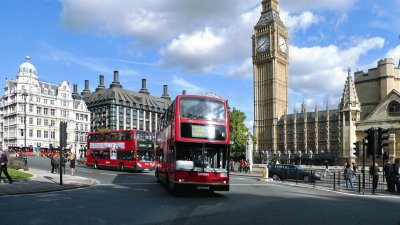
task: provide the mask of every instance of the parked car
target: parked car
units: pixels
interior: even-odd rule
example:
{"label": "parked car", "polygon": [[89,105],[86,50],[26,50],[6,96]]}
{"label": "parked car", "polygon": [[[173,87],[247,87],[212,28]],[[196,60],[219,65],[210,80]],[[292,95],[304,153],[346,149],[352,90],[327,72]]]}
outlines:
{"label": "parked car", "polygon": [[293,179],[302,180],[306,182],[309,182],[315,180],[320,180],[321,178],[320,174],[314,172],[310,170],[306,170],[299,165],[285,164],[270,164],[269,166],[268,164],[268,169],[269,177],[273,178],[275,180],[280,180]]}

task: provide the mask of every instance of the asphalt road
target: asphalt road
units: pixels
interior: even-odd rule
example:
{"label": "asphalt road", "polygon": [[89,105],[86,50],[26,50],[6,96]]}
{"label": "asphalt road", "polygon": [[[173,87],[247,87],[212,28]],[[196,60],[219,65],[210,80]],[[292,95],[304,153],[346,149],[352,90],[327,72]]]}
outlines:
{"label": "asphalt road", "polygon": [[[252,177],[231,177],[231,190],[227,192],[218,192],[214,194],[208,194],[190,193],[178,196],[173,196],[162,186],[156,182],[153,173],[122,173],[117,171],[97,170],[85,167],[78,167],[76,175],[89,177],[99,180],[101,184],[93,187],[68,191],[49,193],[4,197],[0,197],[0,224],[4,225],[25,224],[149,224],[207,224],[211,225],[216,224],[319,224],[329,225],[333,224],[372,225],[400,225],[400,199],[395,197],[356,196],[307,188],[296,187],[280,182],[261,182]],[[42,169],[50,167],[49,161],[37,158],[29,161],[31,167]]]}

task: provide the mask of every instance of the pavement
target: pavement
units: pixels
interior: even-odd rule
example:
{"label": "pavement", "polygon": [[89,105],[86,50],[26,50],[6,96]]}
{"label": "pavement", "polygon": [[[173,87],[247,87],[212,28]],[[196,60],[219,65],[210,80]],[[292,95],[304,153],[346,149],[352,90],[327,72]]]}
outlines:
{"label": "pavement", "polygon": [[19,179],[14,179],[12,184],[10,184],[4,179],[0,181],[0,196],[27,194],[49,192],[66,190],[87,187],[99,184],[99,182],[93,179],[77,176],[72,176],[67,174],[63,174],[62,177],[63,184],[60,186],[60,174],[53,174],[48,171],[40,170],[31,168],[25,172],[33,175],[33,178]]}

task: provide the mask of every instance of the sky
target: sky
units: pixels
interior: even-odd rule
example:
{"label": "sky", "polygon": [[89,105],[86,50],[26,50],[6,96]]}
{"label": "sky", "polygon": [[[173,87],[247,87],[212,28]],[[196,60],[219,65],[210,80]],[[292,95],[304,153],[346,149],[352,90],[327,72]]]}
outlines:
{"label": "sky", "polygon": [[[36,68],[40,80],[52,83],[60,83],[64,80],[77,85],[80,93],[84,87],[84,80],[89,80],[91,92],[99,85],[99,75],[104,75],[106,87],[113,81],[113,70],[119,70],[119,79],[124,88],[139,92],[142,78],[147,80],[147,88],[152,96],[162,96],[164,84],[168,85],[168,92],[172,99],[183,90],[196,94],[213,93],[228,99],[230,105],[246,114],[246,124],[252,130],[254,116],[253,71],[251,56],[253,27],[260,17],[261,0],[73,0],[3,0],[0,9],[0,86],[4,88],[6,79],[15,79],[19,65],[24,62],[26,56],[30,56],[31,62]],[[279,0],[280,15],[289,32],[289,114],[305,100],[308,111],[313,111],[316,106],[323,111],[328,103],[331,109],[336,109],[343,91],[348,68],[353,72],[359,70],[366,71],[377,66],[377,60],[384,58],[393,58],[397,67],[400,55],[400,0],[389,0],[384,3],[374,0]]]}

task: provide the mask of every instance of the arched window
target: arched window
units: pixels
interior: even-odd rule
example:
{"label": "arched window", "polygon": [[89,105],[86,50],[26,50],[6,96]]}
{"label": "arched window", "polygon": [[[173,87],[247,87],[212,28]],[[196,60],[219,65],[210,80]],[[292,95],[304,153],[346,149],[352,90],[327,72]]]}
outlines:
{"label": "arched window", "polygon": [[397,101],[393,101],[395,100],[391,101],[388,105],[388,115],[391,116],[400,116],[400,103]]}

